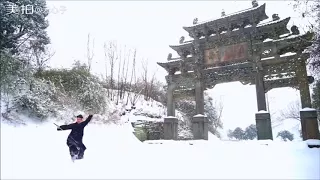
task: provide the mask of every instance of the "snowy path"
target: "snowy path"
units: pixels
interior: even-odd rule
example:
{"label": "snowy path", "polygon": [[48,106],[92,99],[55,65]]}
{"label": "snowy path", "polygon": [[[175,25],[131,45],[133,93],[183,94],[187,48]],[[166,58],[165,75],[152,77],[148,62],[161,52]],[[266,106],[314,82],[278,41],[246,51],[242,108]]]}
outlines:
{"label": "snowy path", "polygon": [[147,178],[154,179],[167,178],[200,179],[243,179],[247,178],[254,179],[320,179],[320,149],[307,149],[304,143],[294,142],[286,143],[274,142],[268,146],[260,145],[256,142],[229,142],[213,140],[208,142],[199,141],[190,146],[187,142],[167,142],[163,144],[150,144],[142,143],[135,138],[127,127],[111,126],[105,127],[90,124],[85,131],[84,142],[88,149],[85,153],[85,159],[72,163],[70,159],[68,149],[65,142],[69,131],[57,132],[53,125],[46,125],[37,127],[33,126],[17,128],[2,124],[1,129],[1,178],[6,179],[72,179],[106,179],[111,178],[120,179]]}

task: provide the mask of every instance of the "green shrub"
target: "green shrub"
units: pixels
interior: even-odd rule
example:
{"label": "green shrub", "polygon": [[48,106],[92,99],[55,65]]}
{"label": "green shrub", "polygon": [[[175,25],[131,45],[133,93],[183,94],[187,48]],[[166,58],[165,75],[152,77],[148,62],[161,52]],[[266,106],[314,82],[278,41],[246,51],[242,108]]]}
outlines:
{"label": "green shrub", "polygon": [[54,69],[48,70],[36,75],[36,77],[44,79],[49,80],[54,83],[54,84],[60,91],[64,93],[70,98],[71,98],[81,106],[85,110],[91,111],[95,113],[104,113],[106,109],[105,108],[107,102],[106,98],[106,94],[105,90],[100,83],[98,78],[90,74],[85,65],[83,65],[76,63],[71,70],[65,69]]}
{"label": "green shrub", "polygon": [[54,115],[57,111],[58,107],[56,103],[58,98],[57,93],[54,86],[53,86],[49,83],[42,81],[38,80],[34,80],[32,84],[32,88],[22,93],[15,95],[13,101],[14,107],[20,110],[25,111],[39,118],[43,119],[49,116],[50,115]]}

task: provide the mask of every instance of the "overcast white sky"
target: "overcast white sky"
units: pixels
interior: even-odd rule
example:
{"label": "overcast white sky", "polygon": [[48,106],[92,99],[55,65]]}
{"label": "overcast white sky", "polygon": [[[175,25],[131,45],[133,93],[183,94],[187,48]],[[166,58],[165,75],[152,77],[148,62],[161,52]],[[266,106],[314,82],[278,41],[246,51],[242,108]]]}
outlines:
{"label": "overcast white sky", "polygon": [[[188,37],[186,31],[182,29],[183,26],[192,25],[192,21],[196,17],[201,21],[219,17],[223,8],[226,14],[252,7],[251,6],[251,1],[47,1],[48,7],[52,12],[49,16],[49,24],[48,33],[51,39],[52,46],[56,53],[51,62],[51,67],[69,67],[76,59],[86,62],[87,36],[89,32],[94,39],[95,37],[95,43],[93,65],[93,70],[96,74],[105,73],[103,44],[108,41],[115,40],[120,44],[129,47],[137,49],[139,60],[144,58],[148,59],[150,72],[157,72],[157,78],[164,82],[164,76],[168,73],[155,63],[157,62],[166,61],[168,53],[177,54],[168,46],[178,44],[180,36]],[[256,98],[254,86],[243,86],[237,82],[219,85],[208,92],[217,100],[223,100],[224,109],[223,112],[223,121],[225,130],[239,126],[244,127],[255,122],[254,117],[256,110]],[[273,13],[279,14],[280,18],[292,17],[288,26],[289,30],[293,23],[302,28],[307,22],[300,19],[299,14],[294,11],[290,1],[258,1],[259,5],[266,2],[266,13],[270,19]],[[271,109],[276,109],[285,108],[287,104],[297,99],[299,93],[294,90],[285,88],[272,91],[268,94]],[[55,11],[60,9],[65,7],[65,11]]]}

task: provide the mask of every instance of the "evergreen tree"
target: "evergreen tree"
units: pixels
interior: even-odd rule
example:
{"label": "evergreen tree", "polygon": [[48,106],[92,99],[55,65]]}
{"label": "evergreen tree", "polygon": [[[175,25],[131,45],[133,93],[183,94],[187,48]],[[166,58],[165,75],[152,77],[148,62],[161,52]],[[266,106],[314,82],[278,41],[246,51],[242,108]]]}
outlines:
{"label": "evergreen tree", "polygon": [[294,138],[294,135],[290,132],[286,130],[282,130],[284,131],[280,131],[277,136],[278,137],[279,137],[284,141],[290,140],[291,142]]}
{"label": "evergreen tree", "polygon": [[[50,40],[45,29],[50,25],[46,19],[49,13],[47,9],[45,0],[20,0],[18,1],[0,1],[0,20],[1,24],[0,29],[0,52],[7,50],[13,54],[19,53],[19,49],[22,44],[27,44],[31,48],[36,48],[43,51],[45,50],[45,45],[49,44]],[[26,14],[26,12],[21,11],[22,7],[27,5],[34,8],[41,9],[41,11],[33,11],[32,13]],[[21,10],[15,13],[7,11],[12,9]]]}
{"label": "evergreen tree", "polygon": [[246,128],[245,131],[245,139],[249,139],[252,140],[256,138],[257,136],[257,132],[256,125],[254,124],[252,124]]}

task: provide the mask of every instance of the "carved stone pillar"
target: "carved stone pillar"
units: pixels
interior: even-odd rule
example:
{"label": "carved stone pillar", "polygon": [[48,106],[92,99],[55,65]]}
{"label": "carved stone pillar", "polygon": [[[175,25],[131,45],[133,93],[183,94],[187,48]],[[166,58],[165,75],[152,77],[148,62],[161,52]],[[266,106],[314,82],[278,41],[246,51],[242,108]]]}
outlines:
{"label": "carved stone pillar", "polygon": [[175,140],[177,139],[178,129],[178,120],[175,116],[175,107],[174,96],[175,84],[170,84],[168,85],[167,94],[167,117],[164,118],[164,139],[171,139]]}
{"label": "carved stone pillar", "polygon": [[197,114],[199,115],[195,115],[192,120],[192,130],[193,136],[195,140],[201,139],[208,140],[208,122],[207,117],[201,114]]}
{"label": "carved stone pillar", "polygon": [[164,139],[169,140],[177,140],[178,136],[178,120],[177,118],[172,116],[169,116],[164,118]]}
{"label": "carved stone pillar", "polygon": [[[273,140],[272,129],[270,117],[270,113],[268,111],[267,113],[266,100],[265,93],[264,80],[264,76],[262,72],[262,68],[259,63],[260,60],[256,55],[255,60],[257,65],[256,66],[256,75],[255,79],[256,91],[257,102],[258,112],[255,116],[256,118],[256,124],[258,136],[258,140],[265,140],[269,139]],[[263,111],[263,113],[260,112]]]}
{"label": "carved stone pillar", "polygon": [[302,59],[298,61],[296,73],[298,78],[298,84],[300,92],[300,96],[302,108],[304,110],[300,111],[301,127],[302,132],[303,140],[312,139],[319,139],[319,130],[317,118],[317,113],[313,109],[309,109],[312,107],[310,94],[309,85],[307,77],[306,65],[304,60]]}
{"label": "carved stone pillar", "polygon": [[204,86],[202,81],[200,80],[198,80],[195,85],[195,91],[196,109],[196,115],[193,117],[192,122],[192,130],[194,138],[195,139],[203,139],[208,140],[208,121],[206,116],[204,116]]}
{"label": "carved stone pillar", "polygon": [[175,110],[174,95],[175,84],[170,84],[168,85],[167,94],[167,116],[175,116]]}
{"label": "carved stone pillar", "polygon": [[317,113],[316,109],[306,108],[305,108],[300,111],[300,113],[301,121],[303,137],[303,140],[314,139],[320,139],[320,133],[318,128]]}
{"label": "carved stone pillar", "polygon": [[200,114],[204,115],[204,89],[203,82],[201,80],[197,80],[196,84],[195,85],[195,94],[196,110],[196,114]]}
{"label": "carved stone pillar", "polygon": [[195,38],[194,44],[196,49],[195,50],[197,59],[196,62],[197,66],[195,70],[196,77],[195,90],[195,96],[196,108],[195,106],[196,114],[192,120],[192,130],[194,138],[195,139],[203,139],[208,140],[208,125],[207,118],[204,114],[204,85],[202,72],[203,68],[203,53],[200,49],[199,40]]}
{"label": "carved stone pillar", "polygon": [[309,85],[307,77],[306,65],[304,60],[298,60],[297,68],[296,72],[298,80],[298,86],[299,86],[301,102],[302,108],[306,108],[307,107],[311,108],[311,99],[310,94]]}
{"label": "carved stone pillar", "polygon": [[265,111],[260,111],[260,112],[255,114],[256,123],[257,133],[257,139],[260,140],[266,140],[270,139],[273,140],[272,132],[272,128],[271,123],[270,113],[269,113]]}
{"label": "carved stone pillar", "polygon": [[258,111],[264,110],[265,111],[267,110],[266,103],[265,91],[263,75],[261,71],[258,69],[257,68],[255,80],[256,90],[257,103]]}

